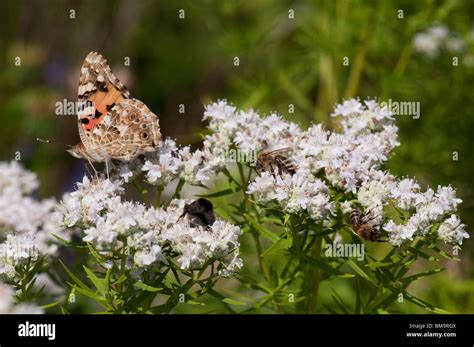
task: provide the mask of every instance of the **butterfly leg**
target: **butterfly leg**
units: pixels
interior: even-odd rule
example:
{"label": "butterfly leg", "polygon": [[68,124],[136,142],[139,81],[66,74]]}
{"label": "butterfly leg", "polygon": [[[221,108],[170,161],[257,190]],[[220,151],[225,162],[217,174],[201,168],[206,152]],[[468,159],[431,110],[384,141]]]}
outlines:
{"label": "butterfly leg", "polygon": [[94,166],[93,165],[90,159],[87,159],[90,165],[94,171],[95,175],[95,177],[98,181],[98,173]]}
{"label": "butterfly leg", "polygon": [[[85,166],[85,170],[86,169],[87,173],[91,179],[93,176],[90,169],[86,164]],[[84,177],[86,174],[86,172],[84,172]]]}
{"label": "butterfly leg", "polygon": [[106,159],[105,163],[106,165],[106,169],[107,179],[111,180],[110,179],[109,174],[109,159]]}

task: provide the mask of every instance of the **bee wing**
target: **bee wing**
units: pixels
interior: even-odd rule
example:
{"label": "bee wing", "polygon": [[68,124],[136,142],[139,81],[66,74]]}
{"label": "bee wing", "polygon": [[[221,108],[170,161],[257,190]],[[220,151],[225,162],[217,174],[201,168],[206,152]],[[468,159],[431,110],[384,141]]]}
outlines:
{"label": "bee wing", "polygon": [[281,148],[273,150],[265,151],[264,154],[273,156],[276,155],[280,154],[282,155],[287,154],[293,152],[293,149],[289,147],[283,147],[285,148]]}
{"label": "bee wing", "polygon": [[360,219],[362,222],[363,223],[367,223],[373,220],[378,218],[378,216],[377,214],[373,214],[373,209],[371,209],[365,212],[361,215]]}

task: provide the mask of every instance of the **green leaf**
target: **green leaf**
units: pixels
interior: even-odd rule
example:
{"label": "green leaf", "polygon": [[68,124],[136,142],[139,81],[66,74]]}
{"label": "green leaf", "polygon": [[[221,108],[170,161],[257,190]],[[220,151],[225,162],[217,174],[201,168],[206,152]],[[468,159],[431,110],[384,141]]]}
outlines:
{"label": "green leaf", "polygon": [[230,181],[229,183],[231,191],[234,193],[235,193],[241,190],[241,186],[235,181]]}
{"label": "green leaf", "polygon": [[119,284],[125,281],[128,278],[123,274],[114,282],[115,286],[117,284]]}
{"label": "green leaf", "polygon": [[58,259],[58,260],[67,273],[73,280],[74,282],[82,288],[86,290],[90,289],[89,288],[89,287],[70,271],[61,260]]}
{"label": "green leaf", "polygon": [[186,300],[186,304],[190,305],[194,305],[205,306],[205,303],[192,300],[188,300],[187,302]]}
{"label": "green leaf", "polygon": [[101,294],[105,294],[106,292],[107,285],[105,279],[100,278],[95,275],[90,269],[85,266],[83,266],[84,269],[88,278],[89,278],[97,289]]}
{"label": "green leaf", "polygon": [[[213,198],[220,197],[233,194],[235,192],[233,189],[225,189],[214,193],[201,195],[197,195],[198,197],[205,198]],[[239,191],[240,189],[239,187],[236,191]]]}
{"label": "green leaf", "polygon": [[360,281],[357,277],[356,280],[356,295],[355,312],[356,314],[360,314],[361,313],[362,301],[361,290],[360,285]]}
{"label": "green leaf", "polygon": [[428,303],[421,299],[416,297],[408,292],[404,292],[404,298],[413,303],[433,313],[440,314],[450,314],[452,313],[442,309]]}
{"label": "green leaf", "polygon": [[335,314],[339,314],[339,312],[338,312],[331,307],[325,304],[323,304],[323,308],[324,307],[330,312],[328,313]]}
{"label": "green leaf", "polygon": [[156,292],[161,291],[164,289],[162,288],[157,288],[146,284],[142,282],[137,282],[133,285],[143,290],[150,292]]}
{"label": "green leaf", "polygon": [[419,249],[413,247],[409,247],[408,250],[418,255],[423,258],[428,260],[429,261],[439,261],[439,258],[436,257],[428,254],[424,252]]}
{"label": "green leaf", "polygon": [[88,289],[84,289],[80,287],[74,286],[73,288],[75,289],[77,293],[81,294],[94,300],[100,304],[104,306],[104,305],[107,301],[105,297],[99,295],[95,292],[92,291]]}
{"label": "green leaf", "polygon": [[325,262],[324,260],[318,259],[313,258],[306,255],[303,256],[304,261],[316,266],[325,272],[333,276],[346,277],[348,277],[347,274],[341,272]]}
{"label": "green leaf", "polygon": [[61,297],[60,299],[54,302],[40,306],[41,309],[46,309],[59,305],[62,301],[63,303],[64,298],[65,297]]}
{"label": "green leaf", "polygon": [[371,312],[377,312],[382,309],[385,309],[394,302],[397,298],[399,294],[399,292],[393,291],[391,293],[384,298],[381,302],[374,306],[371,310]]}
{"label": "green leaf", "polygon": [[347,274],[338,275],[339,278],[352,278],[357,277],[353,274],[345,273]]}
{"label": "green leaf", "polygon": [[218,216],[226,220],[231,221],[235,221],[235,217],[234,219],[231,214],[232,212],[232,210],[228,208],[226,203],[224,199],[217,201],[216,205],[219,206],[215,211]]}
{"label": "green leaf", "polygon": [[374,270],[381,267],[393,266],[397,264],[403,260],[406,257],[400,254],[394,254],[386,257],[381,261],[372,261],[374,258],[367,256],[367,260],[371,261],[364,265],[370,269],[370,270]]}
{"label": "green leaf", "polygon": [[444,268],[439,268],[435,269],[418,273],[414,275],[409,276],[402,279],[400,280],[403,282],[410,283],[420,278],[429,276],[435,274],[436,274],[445,270]]}
{"label": "green leaf", "polygon": [[446,258],[451,260],[460,261],[460,259],[453,256],[449,254],[437,247],[436,246],[435,244],[432,244],[427,246],[428,248],[433,250],[445,258]]}
{"label": "green leaf", "polygon": [[280,226],[284,226],[283,225],[280,218],[270,216],[266,216],[261,219],[263,223],[269,223]]}
{"label": "green leaf", "polygon": [[106,258],[105,258],[96,251],[94,247],[91,243],[87,243],[87,248],[89,249],[90,253],[98,264],[99,263],[106,261]]}
{"label": "green leaf", "polygon": [[278,235],[276,235],[273,233],[269,231],[256,221],[250,214],[246,214],[245,216],[247,219],[256,230],[263,236],[267,238],[268,238],[274,242],[277,242],[279,239]]}
{"label": "green leaf", "polygon": [[287,237],[283,237],[280,239],[271,246],[264,251],[261,256],[263,257],[272,254],[278,254],[281,250],[285,250],[289,249],[292,245],[293,241],[292,238]]}
{"label": "green leaf", "polygon": [[415,257],[414,255],[412,258],[405,261],[398,272],[399,273],[395,276],[398,278],[402,277],[403,276],[408,272],[411,267],[411,266],[417,259],[416,255]]}
{"label": "green leaf", "polygon": [[369,269],[373,271],[374,270],[381,267],[385,267],[393,265],[393,263],[389,262],[372,262],[364,265],[364,266],[369,268]]}
{"label": "green leaf", "polygon": [[393,201],[389,201],[389,202],[384,208],[384,213],[388,218],[392,220],[397,224],[402,224],[404,219],[404,215],[402,211],[401,211],[394,205]]}
{"label": "green leaf", "polygon": [[[66,246],[76,246],[76,244],[74,242],[64,239],[53,233],[50,234],[62,244]],[[81,248],[84,248],[84,246],[81,246]]]}
{"label": "green leaf", "polygon": [[228,304],[238,306],[243,306],[247,304],[228,298],[226,298],[222,300],[224,302]]}
{"label": "green leaf", "polygon": [[353,259],[348,259],[347,262],[348,265],[360,276],[371,283],[375,285],[377,285],[374,280],[370,278],[366,272],[357,264],[355,263]]}
{"label": "green leaf", "polygon": [[224,301],[224,299],[227,298],[210,287],[208,288],[207,289],[207,294],[208,292],[211,296],[215,297],[220,300]]}
{"label": "green leaf", "polygon": [[342,299],[337,292],[333,289],[332,290],[334,294],[333,296],[332,294],[332,298],[334,301],[345,314],[349,314],[351,313],[349,309],[346,306],[346,305]]}

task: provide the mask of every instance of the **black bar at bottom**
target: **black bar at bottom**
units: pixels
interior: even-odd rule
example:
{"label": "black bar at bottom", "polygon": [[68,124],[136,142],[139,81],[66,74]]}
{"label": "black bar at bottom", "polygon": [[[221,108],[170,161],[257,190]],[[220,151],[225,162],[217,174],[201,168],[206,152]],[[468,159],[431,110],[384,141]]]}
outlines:
{"label": "black bar at bottom", "polygon": [[180,346],[184,343],[218,345],[224,346],[242,341],[245,345],[259,343],[268,347],[272,341],[300,341],[313,346],[340,345],[388,345],[397,346],[407,345],[474,346],[474,315],[237,315],[73,315],[0,315],[0,347],[21,346],[43,346],[96,345],[100,343],[109,346],[115,343],[122,345],[128,340],[138,346],[167,344],[172,343]]}

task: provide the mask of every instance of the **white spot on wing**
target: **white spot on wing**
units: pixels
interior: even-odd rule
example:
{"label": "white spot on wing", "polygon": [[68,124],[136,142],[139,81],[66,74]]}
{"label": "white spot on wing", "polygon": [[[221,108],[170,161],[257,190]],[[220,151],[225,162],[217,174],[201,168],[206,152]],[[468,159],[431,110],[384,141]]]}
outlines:
{"label": "white spot on wing", "polygon": [[117,127],[121,135],[123,135],[126,131],[128,128],[128,126],[126,125],[120,124],[122,125],[118,125]]}
{"label": "white spot on wing", "polygon": [[97,128],[97,126],[93,131],[94,135],[102,136],[103,134],[103,130],[101,128]]}

